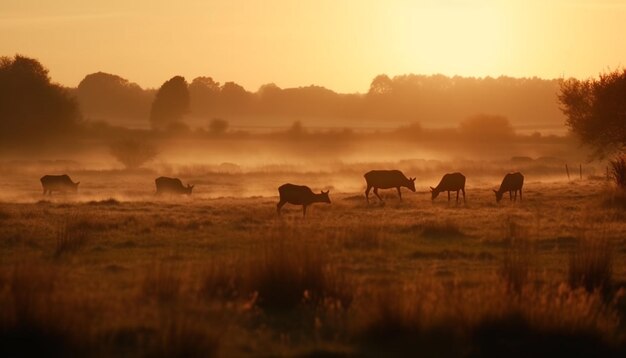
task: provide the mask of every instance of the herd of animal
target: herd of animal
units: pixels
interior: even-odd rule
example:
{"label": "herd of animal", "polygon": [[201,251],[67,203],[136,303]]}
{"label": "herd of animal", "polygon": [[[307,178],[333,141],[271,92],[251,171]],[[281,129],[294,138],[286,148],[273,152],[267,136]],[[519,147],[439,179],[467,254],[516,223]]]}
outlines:
{"label": "herd of animal", "polygon": [[[367,186],[365,193],[366,200],[369,205],[369,194],[372,189],[374,193],[382,203],[383,200],[378,193],[378,189],[396,189],[400,200],[402,200],[401,188],[405,187],[415,193],[415,178],[407,178],[400,170],[373,170],[364,174]],[[278,188],[279,196],[279,202],[277,206],[277,212],[280,216],[281,209],[285,204],[302,205],[304,218],[308,206],[314,203],[331,203],[329,196],[329,191],[323,191],[319,194],[314,193],[308,186],[298,185],[288,183],[282,185]],[[441,193],[446,191],[450,202],[450,192],[456,192],[456,204],[459,200],[459,193],[463,192],[463,199],[465,203],[465,185],[466,179],[463,174],[457,172],[444,175],[436,187],[430,187],[432,201]],[[51,195],[53,191],[64,192],[77,192],[80,182],[73,182],[68,175],[45,175],[40,179],[43,189],[43,194]],[[524,176],[518,172],[506,174],[498,190],[494,190],[496,202],[500,202],[504,193],[509,192],[510,200],[517,200],[517,191],[522,201],[522,191]],[[179,178],[160,177],[155,179],[156,195],[169,194],[182,194],[191,195],[194,185],[184,186]]]}

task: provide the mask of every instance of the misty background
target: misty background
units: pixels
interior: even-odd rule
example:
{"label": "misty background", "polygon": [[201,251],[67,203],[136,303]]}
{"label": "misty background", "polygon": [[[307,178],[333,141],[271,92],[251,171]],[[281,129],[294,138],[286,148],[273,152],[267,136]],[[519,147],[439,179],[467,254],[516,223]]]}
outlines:
{"label": "misty background", "polygon": [[[95,171],[136,171],[148,177],[164,174],[197,178],[215,173],[239,174],[244,173],[326,173],[325,183],[320,179],[320,186],[334,186],[343,174],[341,187],[360,191],[362,173],[373,168],[401,168],[435,181],[444,172],[462,169],[477,176],[500,178],[503,171],[523,170],[546,176],[563,176],[563,164],[577,165],[588,160],[588,154],[567,131],[556,99],[560,81],[535,78],[485,78],[409,75],[391,77],[380,75],[373,78],[368,93],[340,93],[315,85],[285,89],[269,83],[252,92],[233,82],[220,82],[207,76],[189,80],[175,75],[157,89],[146,89],[117,75],[100,72],[86,75],[76,88],[67,88],[53,82],[45,65],[29,57],[18,55],[0,59],[0,161],[3,170],[37,178],[44,173]],[[586,164],[586,174],[598,175],[598,169]]]}

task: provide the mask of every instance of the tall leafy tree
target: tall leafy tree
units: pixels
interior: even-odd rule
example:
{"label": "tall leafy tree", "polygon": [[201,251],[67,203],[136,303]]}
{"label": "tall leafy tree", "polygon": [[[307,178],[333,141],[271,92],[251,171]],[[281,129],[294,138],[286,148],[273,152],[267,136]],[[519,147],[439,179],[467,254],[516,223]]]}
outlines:
{"label": "tall leafy tree", "polygon": [[624,153],[626,149],[626,69],[622,69],[600,75],[598,79],[579,80],[575,79],[564,80],[561,84],[558,97],[563,113],[567,116],[566,123],[571,131],[578,135],[582,141],[592,147],[596,156],[601,158],[616,153]]}
{"label": "tall leafy tree", "polygon": [[165,82],[159,89],[151,107],[150,119],[152,128],[158,130],[166,130],[182,126],[182,120],[185,114],[189,113],[190,103],[190,96],[187,83],[184,77],[180,76],[176,76]]}
{"label": "tall leafy tree", "polygon": [[47,70],[38,60],[19,55],[12,57],[0,57],[0,144],[35,146],[47,141],[67,135],[76,129],[81,117],[76,102],[66,89],[57,84],[52,83]]}

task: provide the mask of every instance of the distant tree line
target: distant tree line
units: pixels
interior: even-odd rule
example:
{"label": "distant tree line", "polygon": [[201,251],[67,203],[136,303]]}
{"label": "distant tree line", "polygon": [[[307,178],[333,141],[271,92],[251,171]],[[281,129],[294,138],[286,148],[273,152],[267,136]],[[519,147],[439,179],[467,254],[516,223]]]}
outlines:
{"label": "distant tree line", "polygon": [[[144,121],[151,117],[153,126],[160,127],[156,124],[154,115],[166,109],[168,100],[174,100],[178,107],[174,112],[196,117],[229,119],[244,116],[299,118],[317,119],[322,118],[361,119],[432,123],[444,125],[454,125],[471,116],[485,112],[498,114],[509,118],[514,124],[531,123],[563,124],[563,116],[556,103],[555,96],[559,88],[559,81],[534,78],[483,78],[412,75],[397,76],[393,78],[383,75],[377,76],[372,82],[368,92],[364,94],[341,94],[319,86],[310,86],[294,88],[281,88],[274,84],[263,85],[254,93],[233,82],[218,83],[210,77],[198,77],[187,83],[180,75],[170,79],[158,90],[143,90],[137,85],[113,75],[99,73],[89,75],[81,82],[76,90],[78,100],[86,118],[102,119],[125,118]],[[156,101],[162,91],[169,92]],[[154,109],[158,102],[162,110]]]}

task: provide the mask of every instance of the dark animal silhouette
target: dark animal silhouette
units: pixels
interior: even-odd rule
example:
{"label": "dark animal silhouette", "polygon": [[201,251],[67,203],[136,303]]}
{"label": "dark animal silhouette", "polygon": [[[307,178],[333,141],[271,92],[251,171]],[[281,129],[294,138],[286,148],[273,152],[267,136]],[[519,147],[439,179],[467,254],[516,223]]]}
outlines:
{"label": "dark animal silhouette", "polygon": [[277,212],[279,216],[281,209],[287,202],[294,205],[303,205],[303,217],[305,217],[307,207],[313,203],[320,202],[330,204],[329,191],[323,191],[319,194],[316,194],[308,187],[288,183],[283,185],[278,188],[280,199],[277,205]]}
{"label": "dark animal silhouette", "polygon": [[51,196],[53,191],[66,192],[70,192],[77,193],[79,182],[73,183],[69,176],[64,174],[65,175],[46,175],[40,178],[42,184],[43,190],[43,196],[47,193]]}
{"label": "dark animal silhouette", "polygon": [[396,188],[401,201],[402,199],[400,187],[405,187],[414,192],[415,192],[415,178],[407,178],[400,170],[372,170],[363,175],[367,184],[365,192],[367,202],[369,203],[369,193],[372,188],[374,188],[373,192],[382,203],[383,199],[378,195],[378,189],[383,189]]}
{"label": "dark animal silhouette", "polygon": [[182,194],[191,195],[194,185],[189,185],[189,183],[185,188],[179,178],[160,177],[155,179],[156,189],[156,195],[167,194]]}
{"label": "dark animal silhouette", "polygon": [[441,192],[448,191],[448,203],[450,200],[450,191],[456,191],[456,199],[457,205],[459,198],[459,191],[463,191],[463,200],[465,203],[465,183],[466,179],[464,175],[460,173],[456,172],[457,173],[451,173],[445,174],[436,188],[430,187],[433,201],[439,194]]}
{"label": "dark animal silhouette", "polygon": [[522,201],[522,189],[524,180],[524,176],[519,172],[506,174],[498,190],[494,190],[496,197],[496,202],[500,202],[504,193],[508,191],[510,195],[510,200],[517,200],[517,193],[519,190],[520,197],[520,201]]}

